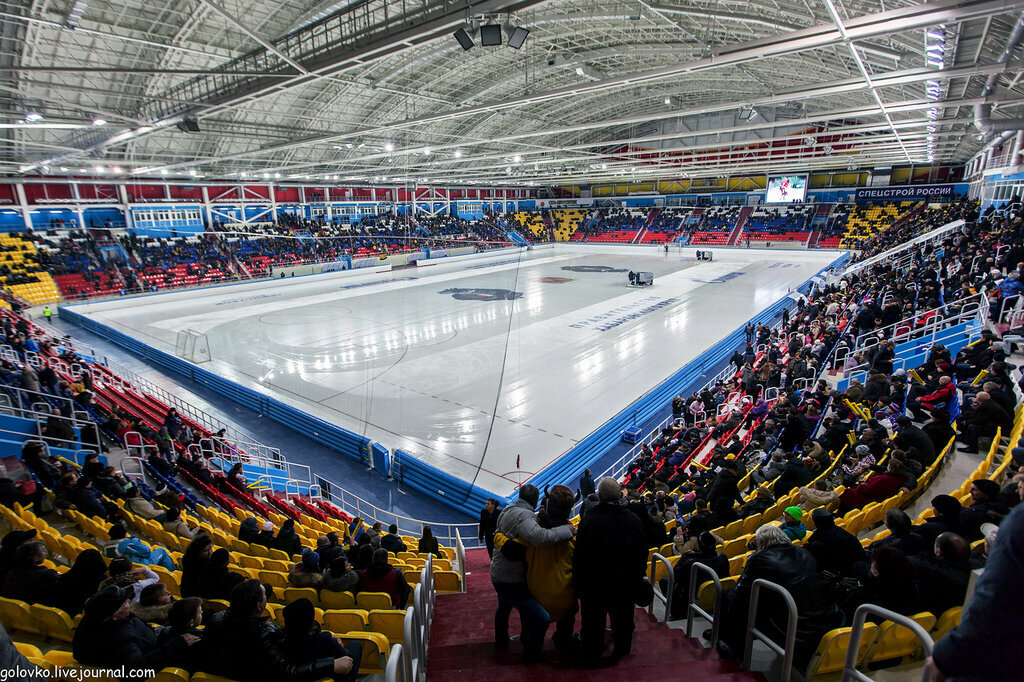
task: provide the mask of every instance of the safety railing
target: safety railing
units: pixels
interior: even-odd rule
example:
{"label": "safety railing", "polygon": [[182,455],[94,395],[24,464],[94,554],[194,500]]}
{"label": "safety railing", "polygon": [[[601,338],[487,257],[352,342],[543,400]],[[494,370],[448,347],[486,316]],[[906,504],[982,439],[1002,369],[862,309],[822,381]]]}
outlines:
{"label": "safety railing", "polygon": [[465,548],[460,534],[456,528],[455,535],[456,535],[455,552],[460,574],[460,581],[462,592],[467,592],[466,581],[466,569]]}
{"label": "safety railing", "polygon": [[[867,617],[871,615],[879,616],[907,628],[920,640],[925,658],[932,654],[933,642],[931,636],[922,626],[910,618],[887,609],[871,604],[863,604],[856,609],[851,629],[846,658],[842,672],[842,682],[857,680],[864,682],[871,682],[872,678],[857,669],[857,664],[863,632]],[[921,677],[922,682],[928,682],[930,674],[926,666]]]}
{"label": "safety railing", "polygon": [[453,545],[457,537],[465,538],[464,544],[468,546],[477,546],[476,542],[478,523],[456,523],[424,521],[383,509],[329,481],[318,474],[313,474],[313,484],[319,486],[323,499],[337,506],[348,515],[366,520],[380,521],[384,527],[395,523],[403,534],[421,536],[424,527],[430,527],[435,538],[449,546]]}
{"label": "safety railing", "polygon": [[849,266],[843,273],[843,277],[880,262],[890,259],[894,256],[921,245],[932,241],[936,241],[952,230],[960,228],[966,224],[963,220],[957,220],[925,233],[898,246]]}
{"label": "safety railing", "polygon": [[[753,582],[747,621],[746,636],[742,664],[742,668],[750,670],[754,639],[761,642],[783,659],[779,678],[780,682],[788,682],[791,678],[798,620],[797,607],[792,595],[784,588],[776,583],[763,579],[758,579]],[[779,645],[768,635],[756,627],[761,590],[773,591],[780,595],[786,604],[787,612],[786,638],[783,645]]]}
{"label": "safety railing", "polygon": [[[698,615],[712,623],[710,646],[715,647],[719,639],[723,593],[721,581],[716,572],[703,563],[695,562],[691,567],[689,584],[687,594],[687,609],[686,631],[688,636],[694,637],[693,624],[695,615]],[[714,587],[714,604],[710,614],[700,606],[697,594],[697,580],[701,572],[708,574],[712,579]]]}
{"label": "safety railing", "polygon": [[[647,608],[648,614],[654,615],[654,600],[656,600],[663,604],[665,608],[665,612],[662,622],[667,622],[670,616],[674,589],[674,576],[673,565],[663,556],[659,553],[655,553],[652,557],[649,569],[648,578],[653,590],[654,599],[651,603]],[[661,592],[659,582],[656,578],[657,572],[657,567],[659,563],[663,564],[666,569],[666,577],[665,577],[667,588],[664,593]]]}
{"label": "safety railing", "polygon": [[280,453],[279,449],[263,444],[231,425],[207,413],[150,381],[145,379],[122,365],[108,358],[104,358],[104,364],[121,382],[122,387],[150,395],[169,407],[175,408],[178,413],[212,433],[216,433],[223,429],[226,436],[239,444],[245,452],[263,450]]}
{"label": "safety railing", "polygon": [[[413,682],[408,671],[408,664],[402,644],[394,644],[388,654],[384,677],[384,682]],[[406,619],[411,617],[407,612]]]}
{"label": "safety railing", "polygon": [[[877,344],[880,339],[891,340],[898,342],[926,336],[929,331],[974,318],[978,315],[980,299],[984,297],[984,293],[977,293],[941,306],[916,313],[884,327],[871,330],[858,335],[852,352],[856,352],[871,345]],[[945,311],[959,307],[958,313],[950,315]],[[916,320],[928,318],[924,325],[918,325]],[[937,317],[937,322],[932,324]]]}

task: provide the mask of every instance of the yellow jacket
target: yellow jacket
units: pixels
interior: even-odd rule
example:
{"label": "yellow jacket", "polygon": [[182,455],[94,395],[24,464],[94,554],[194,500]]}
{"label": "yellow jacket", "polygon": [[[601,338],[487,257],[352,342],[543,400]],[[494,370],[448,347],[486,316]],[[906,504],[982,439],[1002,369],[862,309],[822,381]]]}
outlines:
{"label": "yellow jacket", "polygon": [[527,583],[531,593],[549,613],[551,622],[555,622],[565,617],[571,613],[576,602],[576,593],[571,584],[574,544],[574,538],[551,545],[538,547],[527,545]]}

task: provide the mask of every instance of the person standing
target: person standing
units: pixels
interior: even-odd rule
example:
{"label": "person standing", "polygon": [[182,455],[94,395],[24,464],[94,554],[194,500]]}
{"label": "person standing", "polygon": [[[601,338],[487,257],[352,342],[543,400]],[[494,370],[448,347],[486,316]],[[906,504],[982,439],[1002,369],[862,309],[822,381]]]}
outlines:
{"label": "person standing", "polygon": [[534,514],[539,498],[540,489],[528,483],[520,488],[518,501],[501,512],[497,522],[497,532],[505,539],[493,555],[489,571],[492,583],[498,596],[498,606],[495,613],[495,644],[505,646],[509,642],[508,623],[513,608],[519,611],[522,624],[521,640],[524,648],[524,663],[539,662],[546,630],[550,622],[550,616],[528,590],[526,568],[526,546],[518,541],[535,546],[544,546],[570,539],[573,535],[573,528],[569,525],[546,529],[539,525]]}
{"label": "person standing", "polygon": [[478,532],[478,540],[485,543],[489,557],[493,557],[494,543],[494,535],[497,528],[497,522],[500,511],[498,502],[495,499],[491,498],[485,501],[485,508],[481,511]]}
{"label": "person standing", "polygon": [[596,491],[595,484],[593,480],[591,471],[588,467],[579,480],[579,488],[581,497],[584,498],[592,494]]}
{"label": "person standing", "polygon": [[49,324],[50,323],[52,326],[52,312],[49,306],[44,306],[43,314]]}
{"label": "person standing", "polygon": [[581,521],[576,540],[573,561],[573,580],[581,600],[581,629],[584,664],[593,665],[599,662],[603,652],[606,619],[610,618],[614,645],[612,656],[615,660],[630,653],[633,630],[634,600],[643,581],[647,552],[644,530],[638,517],[621,504],[621,488],[615,479],[606,476],[597,486],[598,504]]}

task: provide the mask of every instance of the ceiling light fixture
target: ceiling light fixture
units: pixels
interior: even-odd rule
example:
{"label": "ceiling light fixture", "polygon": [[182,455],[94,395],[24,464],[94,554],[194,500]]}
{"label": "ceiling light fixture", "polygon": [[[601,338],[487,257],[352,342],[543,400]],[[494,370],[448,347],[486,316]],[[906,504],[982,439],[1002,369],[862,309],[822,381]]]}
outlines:
{"label": "ceiling light fixture", "polygon": [[107,121],[104,119],[99,117],[95,117],[92,122],[92,125],[98,127],[106,125]]}

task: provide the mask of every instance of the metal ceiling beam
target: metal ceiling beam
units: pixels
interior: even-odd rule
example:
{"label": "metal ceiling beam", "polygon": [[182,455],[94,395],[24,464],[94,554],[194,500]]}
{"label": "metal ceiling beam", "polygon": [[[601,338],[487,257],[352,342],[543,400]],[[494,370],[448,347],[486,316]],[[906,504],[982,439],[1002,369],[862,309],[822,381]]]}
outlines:
{"label": "metal ceiling beam", "polygon": [[[499,141],[513,141],[548,135],[566,135],[583,131],[694,116],[731,110],[744,106],[762,107],[832,95],[847,94],[867,88],[861,77],[799,87],[755,99],[640,115],[518,133],[480,141],[481,144]],[[409,122],[387,126],[379,126],[342,134],[327,135],[219,157],[194,160],[162,166],[170,170],[226,161],[252,158],[318,144],[327,144],[364,137],[386,136],[396,130],[408,127]],[[874,79],[876,87],[887,87],[921,82],[934,78],[954,78],[980,74],[1000,73],[1024,68],[1024,62],[940,70],[924,68],[894,71]],[[493,116],[499,113],[499,109],[485,110],[487,115]]]}

